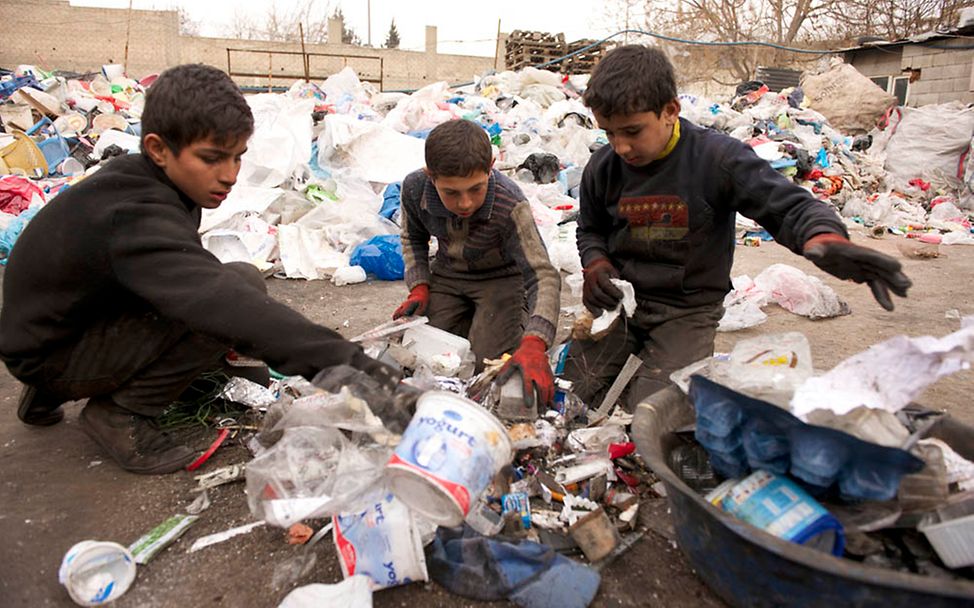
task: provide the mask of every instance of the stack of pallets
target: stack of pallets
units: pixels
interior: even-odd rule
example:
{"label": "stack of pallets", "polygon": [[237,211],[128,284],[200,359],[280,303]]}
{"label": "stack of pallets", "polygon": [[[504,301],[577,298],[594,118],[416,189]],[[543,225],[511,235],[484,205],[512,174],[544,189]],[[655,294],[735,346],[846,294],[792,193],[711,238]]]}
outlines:
{"label": "stack of pallets", "polygon": [[[603,44],[586,50],[565,60],[559,64],[561,72],[565,74],[586,74],[591,73],[596,63],[602,58],[607,46]],[[590,39],[581,39],[567,44],[565,47],[563,55],[568,55],[586,47],[597,41]]]}
{"label": "stack of pallets", "polygon": [[[566,46],[563,33],[555,34],[541,32],[514,30],[507,38],[505,45],[505,67],[510,70],[518,70],[526,67],[537,66],[558,58],[564,55]],[[556,64],[547,68],[553,71],[558,71],[560,67]]]}

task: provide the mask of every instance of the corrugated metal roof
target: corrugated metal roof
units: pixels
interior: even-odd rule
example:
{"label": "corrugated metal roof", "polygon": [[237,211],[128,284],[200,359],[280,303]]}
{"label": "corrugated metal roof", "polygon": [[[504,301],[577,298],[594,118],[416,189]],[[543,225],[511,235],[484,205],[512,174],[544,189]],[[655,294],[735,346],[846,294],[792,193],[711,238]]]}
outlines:
{"label": "corrugated metal roof", "polygon": [[777,92],[790,87],[795,87],[799,85],[802,71],[784,68],[776,68],[763,66],[759,66],[756,71],[754,79],[762,82],[769,87],[770,91]]}

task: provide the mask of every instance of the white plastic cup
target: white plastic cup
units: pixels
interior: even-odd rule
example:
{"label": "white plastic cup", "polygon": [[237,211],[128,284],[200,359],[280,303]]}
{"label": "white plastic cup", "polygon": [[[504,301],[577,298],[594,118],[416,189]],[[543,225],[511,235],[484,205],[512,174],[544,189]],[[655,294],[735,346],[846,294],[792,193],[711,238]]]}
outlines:
{"label": "white plastic cup", "polygon": [[135,579],[136,573],[136,565],[133,557],[128,549],[115,542],[86,540],[73,545],[65,554],[58,572],[59,582],[65,586],[72,600],[82,606],[97,606],[106,604],[115,600],[125,593]]}
{"label": "white plastic cup", "polygon": [[85,170],[84,164],[72,157],[68,157],[60,164],[59,169],[60,173],[65,176],[71,176],[83,174]]}

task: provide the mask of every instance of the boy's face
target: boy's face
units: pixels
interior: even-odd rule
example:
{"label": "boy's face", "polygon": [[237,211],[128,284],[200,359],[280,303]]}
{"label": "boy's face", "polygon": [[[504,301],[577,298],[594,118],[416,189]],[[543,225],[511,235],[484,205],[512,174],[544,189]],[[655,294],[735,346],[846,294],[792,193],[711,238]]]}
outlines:
{"label": "boy's face", "polygon": [[614,151],[628,164],[638,167],[646,166],[660,156],[670,139],[675,124],[679,118],[680,106],[678,100],[672,100],[665,105],[661,113],[645,112],[604,116],[597,112],[593,112],[598,124],[606,133],[607,138]]}
{"label": "boy's face", "polygon": [[476,171],[465,177],[448,176],[430,177],[445,207],[452,213],[462,218],[467,218],[471,216],[482,207],[486,199],[490,172]]}
{"label": "boy's face", "polygon": [[219,144],[210,137],[196,141],[182,148],[178,154],[173,152],[158,135],[152,133],[145,136],[144,145],[147,154],[166,174],[180,190],[201,207],[210,209],[219,207],[235,183],[240,169],[241,157],[246,151],[248,138],[242,137],[236,141]]}

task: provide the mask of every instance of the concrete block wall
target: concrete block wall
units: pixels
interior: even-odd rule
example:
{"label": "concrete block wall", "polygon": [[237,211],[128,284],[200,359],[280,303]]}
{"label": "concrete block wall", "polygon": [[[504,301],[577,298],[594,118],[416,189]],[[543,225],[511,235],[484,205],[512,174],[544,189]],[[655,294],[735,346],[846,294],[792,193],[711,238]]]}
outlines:
{"label": "concrete block wall", "polygon": [[[71,6],[67,0],[0,0],[0,66],[10,68],[23,64],[33,64],[47,70],[63,70],[80,72],[97,71],[105,63],[124,63],[126,37],[128,41],[128,75],[138,78],[181,63],[199,62],[227,70],[227,49],[231,48],[231,69],[235,72],[276,75],[282,79],[271,84],[289,86],[295,79],[283,76],[303,74],[303,63],[300,55],[285,55],[281,51],[301,51],[300,43],[291,43],[183,36],[179,34],[178,13],[172,11],[129,10],[93,8]],[[382,59],[383,87],[387,90],[414,89],[442,80],[453,83],[469,82],[473,76],[494,68],[494,58],[440,54],[436,52],[436,27],[426,27],[426,52],[368,48],[339,44],[306,44],[307,52],[340,55],[364,55]],[[311,56],[309,61],[312,80],[320,80],[349,64],[364,78],[379,80],[379,61],[372,59]],[[267,77],[235,78],[242,85],[268,85]],[[242,53],[238,50],[259,50],[273,53]]]}
{"label": "concrete block wall", "polygon": [[910,44],[902,46],[901,70],[920,70],[919,78],[910,84],[908,105],[917,106],[950,102],[955,100],[966,104],[974,103],[974,50],[968,49],[952,50],[948,47],[957,47],[970,46],[968,39],[948,40],[933,41],[928,45]]}

